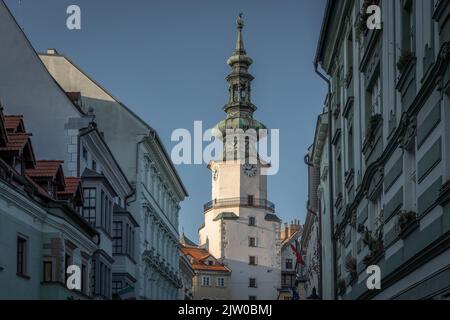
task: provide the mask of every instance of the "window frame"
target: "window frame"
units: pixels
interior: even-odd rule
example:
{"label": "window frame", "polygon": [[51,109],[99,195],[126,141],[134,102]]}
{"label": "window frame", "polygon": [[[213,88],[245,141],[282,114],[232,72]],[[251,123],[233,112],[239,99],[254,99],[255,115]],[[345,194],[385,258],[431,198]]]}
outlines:
{"label": "window frame", "polygon": [[[210,287],[211,285],[210,276],[202,276],[202,286],[205,287]],[[208,281],[205,281],[206,280]]]}
{"label": "window frame", "polygon": [[[96,227],[97,225],[96,221],[97,197],[97,188],[93,187],[88,187],[90,188],[84,188],[83,191],[84,201],[82,213],[83,218],[93,226]],[[93,195],[90,193],[93,192]]]}

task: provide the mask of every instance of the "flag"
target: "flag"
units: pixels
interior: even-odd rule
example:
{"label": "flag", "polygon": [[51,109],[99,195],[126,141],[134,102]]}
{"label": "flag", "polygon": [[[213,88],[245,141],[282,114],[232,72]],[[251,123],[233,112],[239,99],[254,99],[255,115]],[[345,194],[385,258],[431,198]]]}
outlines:
{"label": "flag", "polygon": [[119,295],[119,296],[121,300],[136,300],[134,289],[133,287],[129,286],[116,293]]}
{"label": "flag", "polygon": [[290,244],[292,250],[296,256],[297,265],[298,264],[299,264],[303,266],[305,265],[304,261],[301,254],[297,248],[292,244]]}

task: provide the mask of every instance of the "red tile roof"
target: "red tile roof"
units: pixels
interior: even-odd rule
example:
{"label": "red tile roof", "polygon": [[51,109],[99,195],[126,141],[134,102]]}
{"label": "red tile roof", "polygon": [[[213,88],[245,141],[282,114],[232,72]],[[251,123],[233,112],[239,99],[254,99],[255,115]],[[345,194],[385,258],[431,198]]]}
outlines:
{"label": "red tile roof", "polygon": [[67,97],[73,102],[75,102],[79,101],[81,97],[81,93],[79,92],[66,92]]}
{"label": "red tile roof", "polygon": [[7,134],[5,125],[5,121],[4,117],[3,110],[2,106],[0,104],[0,146],[2,147],[6,146],[7,140]]}
{"label": "red tile roof", "polygon": [[65,180],[65,189],[62,191],[58,192],[58,195],[66,195],[75,196],[75,195],[79,188],[81,188],[81,178],[75,177],[66,177]]}
{"label": "red tile roof", "polygon": [[8,141],[6,147],[2,147],[1,146],[0,151],[21,151],[26,145],[29,140],[30,134],[24,133],[11,133],[13,134],[8,134]]}
{"label": "red tile roof", "polygon": [[[211,271],[215,271],[230,272],[230,270],[222,264],[217,261],[217,259],[212,256],[206,249],[197,247],[188,247],[182,246],[181,250],[190,260],[192,256],[191,266],[194,270]],[[207,264],[203,262],[210,257],[214,260],[213,265]]]}
{"label": "red tile roof", "polygon": [[19,115],[5,115],[5,127],[8,132],[19,133],[23,133],[24,131],[23,116]]}
{"label": "red tile roof", "polygon": [[31,177],[34,178],[54,178],[57,176],[58,172],[61,168],[61,163],[62,165],[63,161],[51,160],[38,160],[40,161],[36,161],[36,165],[34,169],[30,169],[26,170],[26,174]]}

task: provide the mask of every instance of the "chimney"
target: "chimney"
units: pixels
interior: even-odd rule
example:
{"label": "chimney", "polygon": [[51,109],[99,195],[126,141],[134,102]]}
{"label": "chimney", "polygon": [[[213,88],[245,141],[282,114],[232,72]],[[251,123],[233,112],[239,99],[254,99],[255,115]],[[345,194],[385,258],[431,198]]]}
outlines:
{"label": "chimney", "polygon": [[295,233],[298,231],[300,231],[301,228],[299,220],[295,219],[291,224],[289,228],[288,235],[288,237],[290,237]]}
{"label": "chimney", "polygon": [[58,54],[57,50],[53,48],[49,48],[48,50],[47,48],[47,54],[52,55],[58,55]]}
{"label": "chimney", "polygon": [[288,223],[284,223],[284,228],[281,229],[280,236],[280,240],[282,241],[286,240],[289,236],[289,228]]}

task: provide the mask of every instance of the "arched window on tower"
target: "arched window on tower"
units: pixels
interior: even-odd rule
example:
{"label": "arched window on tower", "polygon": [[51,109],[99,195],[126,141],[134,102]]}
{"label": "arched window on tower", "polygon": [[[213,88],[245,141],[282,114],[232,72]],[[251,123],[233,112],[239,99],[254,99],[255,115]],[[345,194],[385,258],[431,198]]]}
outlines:
{"label": "arched window on tower", "polygon": [[246,101],[247,93],[246,89],[247,89],[245,84],[243,84],[242,86],[241,84],[240,95],[241,101]]}
{"label": "arched window on tower", "polygon": [[233,85],[233,93],[232,95],[233,99],[232,97],[233,102],[236,102],[238,99],[238,85],[234,84],[236,85]]}

